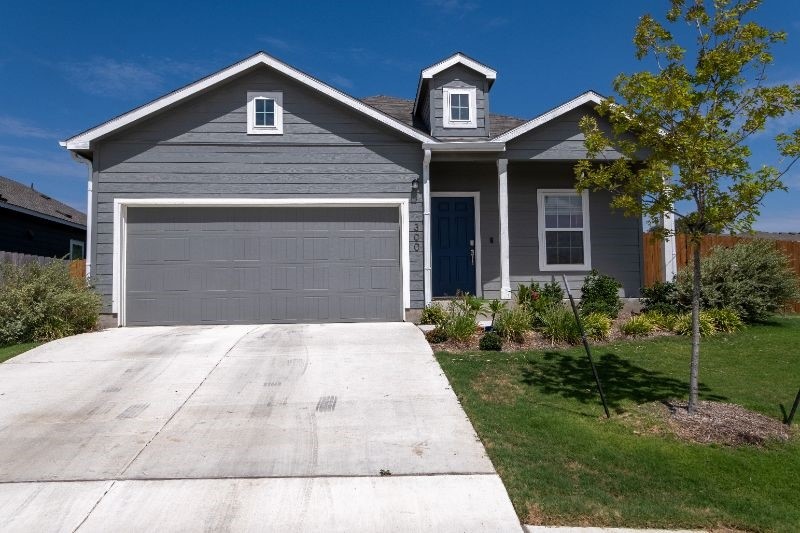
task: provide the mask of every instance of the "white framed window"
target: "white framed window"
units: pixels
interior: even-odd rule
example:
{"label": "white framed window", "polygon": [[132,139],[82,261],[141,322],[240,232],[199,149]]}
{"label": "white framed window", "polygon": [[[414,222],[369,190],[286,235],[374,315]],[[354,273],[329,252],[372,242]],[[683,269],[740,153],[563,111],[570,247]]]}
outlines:
{"label": "white framed window", "polygon": [[585,190],[580,193],[572,189],[538,189],[537,194],[539,251],[539,267],[541,271],[578,271],[591,270],[591,253],[589,223],[589,193]]}
{"label": "white framed window", "polygon": [[443,121],[444,128],[477,128],[476,88],[451,88],[445,87],[443,90],[443,102],[444,106]]}
{"label": "white framed window", "polygon": [[283,115],[282,92],[247,91],[247,134],[262,134],[268,135],[283,134]]}
{"label": "white framed window", "polygon": [[69,256],[70,260],[74,260],[85,259],[85,242],[80,240],[70,239],[70,245],[69,249],[70,251]]}

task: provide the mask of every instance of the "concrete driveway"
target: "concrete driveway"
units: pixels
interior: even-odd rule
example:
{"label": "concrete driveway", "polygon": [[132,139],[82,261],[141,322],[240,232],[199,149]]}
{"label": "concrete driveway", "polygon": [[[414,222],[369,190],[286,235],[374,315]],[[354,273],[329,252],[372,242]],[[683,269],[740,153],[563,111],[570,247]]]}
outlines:
{"label": "concrete driveway", "polygon": [[374,324],[161,327],[108,330],[51,342],[0,365],[0,531],[214,530],[305,531],[521,531],[520,526],[502,484],[421,333],[410,323]]}

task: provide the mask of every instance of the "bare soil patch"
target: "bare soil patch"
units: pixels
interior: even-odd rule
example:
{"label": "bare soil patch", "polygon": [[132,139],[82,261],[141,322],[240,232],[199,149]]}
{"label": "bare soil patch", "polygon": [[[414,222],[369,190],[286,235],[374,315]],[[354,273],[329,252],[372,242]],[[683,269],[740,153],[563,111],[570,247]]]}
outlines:
{"label": "bare soil patch", "polygon": [[751,445],[760,446],[773,441],[787,441],[790,437],[790,429],[780,421],[747,409],[739,405],[719,402],[703,401],[698,403],[695,413],[689,414],[686,401],[673,400],[657,404],[660,413],[670,430],[677,436],[683,440],[704,444],[720,444],[728,446],[738,446]]}

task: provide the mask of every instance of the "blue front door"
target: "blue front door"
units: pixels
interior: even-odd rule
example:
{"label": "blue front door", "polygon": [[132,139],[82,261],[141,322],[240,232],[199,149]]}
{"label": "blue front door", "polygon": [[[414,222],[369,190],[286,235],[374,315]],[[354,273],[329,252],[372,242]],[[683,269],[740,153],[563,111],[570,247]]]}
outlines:
{"label": "blue front door", "polygon": [[433,228],[432,259],[433,297],[454,296],[460,291],[475,294],[475,226],[474,199],[470,197],[432,197],[432,224]]}

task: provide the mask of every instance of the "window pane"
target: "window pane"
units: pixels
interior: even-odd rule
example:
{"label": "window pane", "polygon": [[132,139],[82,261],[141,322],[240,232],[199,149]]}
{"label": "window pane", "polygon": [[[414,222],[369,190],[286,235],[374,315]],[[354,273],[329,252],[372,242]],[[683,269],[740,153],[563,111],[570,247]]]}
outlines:
{"label": "window pane", "polygon": [[470,120],[469,115],[469,94],[450,94],[451,120],[462,120],[466,121]]}
{"label": "window pane", "polygon": [[544,198],[545,222],[545,227],[549,229],[568,228],[583,229],[582,197],[571,195],[546,195]]}
{"label": "window pane", "polygon": [[583,232],[579,231],[547,231],[545,235],[545,247],[547,264],[555,265],[560,264],[583,264],[584,260],[583,239]]}
{"label": "window pane", "polygon": [[271,99],[259,98],[255,100],[255,126],[275,126],[275,102]]}

